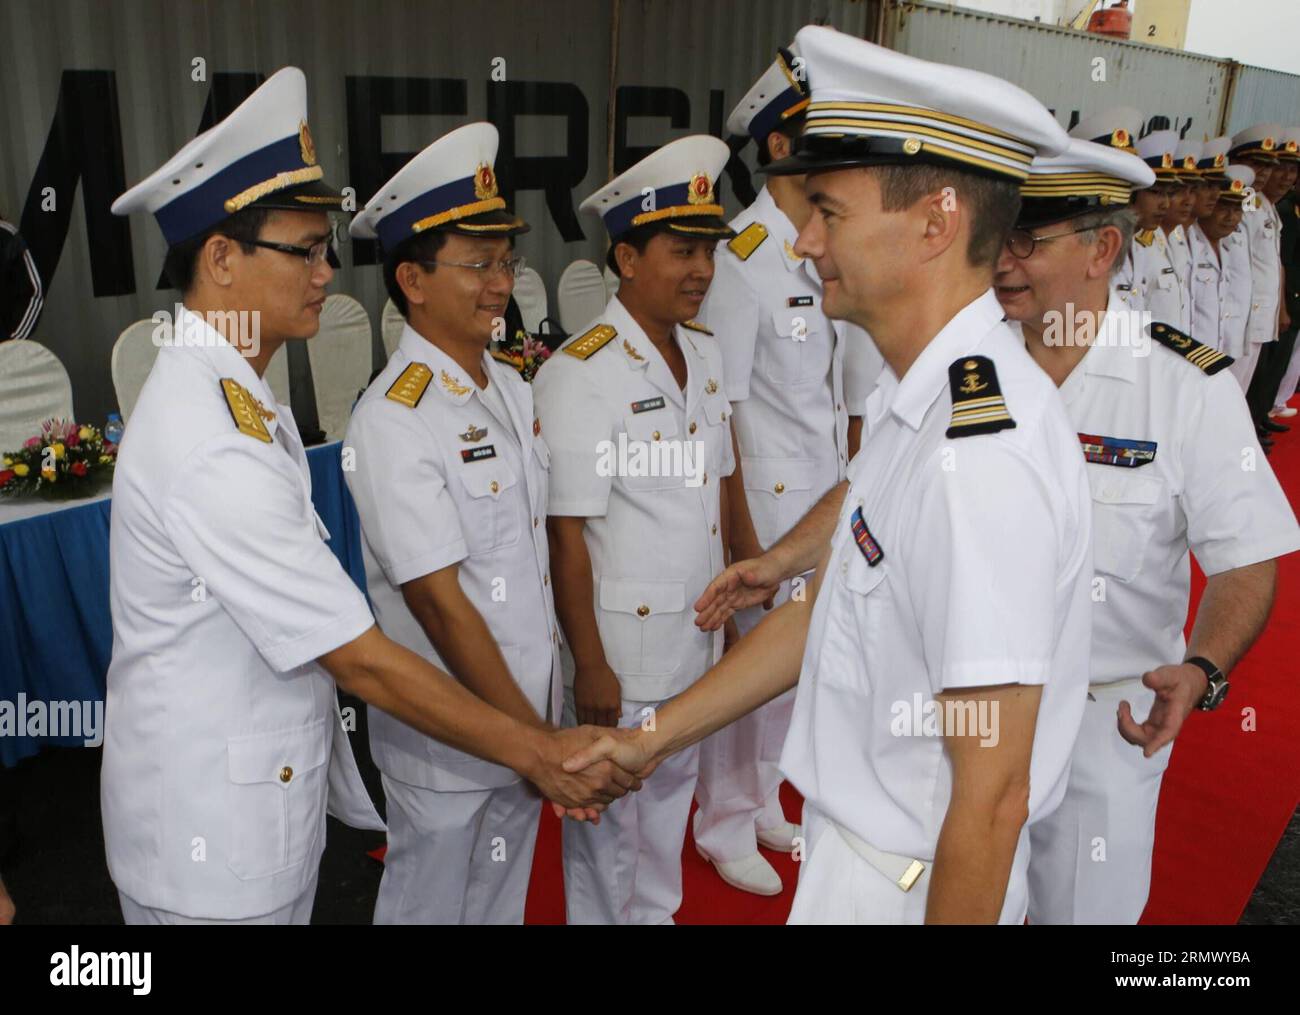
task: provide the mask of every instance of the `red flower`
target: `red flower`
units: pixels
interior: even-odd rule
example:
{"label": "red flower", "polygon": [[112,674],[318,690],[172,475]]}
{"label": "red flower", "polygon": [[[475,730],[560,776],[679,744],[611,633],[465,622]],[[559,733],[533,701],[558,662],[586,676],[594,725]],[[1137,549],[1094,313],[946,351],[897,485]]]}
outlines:
{"label": "red flower", "polygon": [[87,471],[87,467],[85,462],[79,461],[72,464],[69,471],[74,475],[80,477],[85,475]]}
{"label": "red flower", "polygon": [[66,447],[77,447],[80,442],[79,434],[75,429],[69,433],[65,440]]}
{"label": "red flower", "polygon": [[15,473],[11,470],[0,470],[0,487],[4,486],[14,477]]}

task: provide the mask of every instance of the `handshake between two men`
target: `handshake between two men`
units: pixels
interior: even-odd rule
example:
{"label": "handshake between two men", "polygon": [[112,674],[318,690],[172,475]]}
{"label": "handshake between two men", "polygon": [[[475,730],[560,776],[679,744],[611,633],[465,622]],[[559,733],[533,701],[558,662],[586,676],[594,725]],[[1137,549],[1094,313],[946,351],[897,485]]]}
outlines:
{"label": "handshake between two men", "polygon": [[[698,697],[687,692],[650,720],[631,727],[616,727],[612,716],[595,724],[559,732],[571,736],[564,746],[577,742],[579,748],[562,762],[562,770],[573,778],[606,779],[594,804],[581,808],[566,805],[543,788],[557,816],[589,820],[616,798],[639,788],[662,760],[744,713],[703,715],[711,701],[707,696]],[[797,529],[763,555],[734,563],[713,579],[694,605],[697,627],[707,632],[725,627],[736,612],[761,604],[770,611],[782,581],[815,567],[818,548],[817,532]],[[844,493],[843,484],[827,494],[827,502],[815,508],[837,511]],[[798,638],[799,659],[803,646],[803,631]],[[748,707],[756,707],[767,700],[765,696]]]}

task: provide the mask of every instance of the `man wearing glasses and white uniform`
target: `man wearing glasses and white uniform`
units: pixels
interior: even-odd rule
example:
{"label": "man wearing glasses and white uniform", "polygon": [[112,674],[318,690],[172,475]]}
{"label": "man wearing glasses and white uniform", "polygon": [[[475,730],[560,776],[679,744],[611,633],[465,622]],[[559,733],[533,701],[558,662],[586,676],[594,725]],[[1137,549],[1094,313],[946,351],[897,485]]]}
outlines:
{"label": "man wearing glasses and white uniform", "polygon": [[[407,322],[395,353],[360,400],[345,443],[356,451],[356,469],[346,475],[360,515],[370,594],[382,629],[395,640],[451,672],[479,696],[526,725],[541,727],[559,714],[558,632],[551,593],[545,520],[549,457],[534,414],[530,386],[486,351],[505,311],[522,259],[512,255],[513,237],[529,229],[499,197],[493,169],[499,134],[491,124],[475,123],[454,130],[426,148],[385,184],[351,225],[352,236],[381,241],[385,285]],[[381,711],[370,710],[371,745],[388,800],[389,846],[375,914],[375,923],[522,923],[537,828],[539,800],[516,773],[438,742]]]}

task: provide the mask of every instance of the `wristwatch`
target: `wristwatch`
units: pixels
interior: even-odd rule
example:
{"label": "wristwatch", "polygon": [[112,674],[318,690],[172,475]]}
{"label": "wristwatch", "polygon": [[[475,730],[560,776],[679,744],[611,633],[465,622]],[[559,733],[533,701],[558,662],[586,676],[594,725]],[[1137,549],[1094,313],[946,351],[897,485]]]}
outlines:
{"label": "wristwatch", "polygon": [[1216,709],[1223,701],[1230,687],[1229,683],[1220,669],[1204,657],[1197,656],[1186,659],[1185,663],[1194,665],[1201,669],[1206,675],[1208,682],[1207,690],[1196,706],[1199,710],[1208,711]]}

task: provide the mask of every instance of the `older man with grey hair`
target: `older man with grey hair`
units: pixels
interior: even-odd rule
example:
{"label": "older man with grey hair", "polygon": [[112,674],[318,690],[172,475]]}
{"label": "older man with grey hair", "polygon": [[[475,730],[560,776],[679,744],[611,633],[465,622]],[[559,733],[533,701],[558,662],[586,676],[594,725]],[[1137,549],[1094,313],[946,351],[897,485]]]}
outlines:
{"label": "older man with grey hair", "polygon": [[[1129,310],[1113,291],[1114,265],[1123,260],[1135,222],[1126,191],[1152,185],[1152,170],[1124,151],[1076,139],[1062,156],[1035,160],[1022,191],[1022,213],[996,269],[995,287],[1005,312],[1021,328],[1029,353],[1058,386],[1086,458],[1093,501],[1094,556],[1092,681],[1063,804],[1031,829],[1029,920],[1044,923],[1136,923],[1148,897],[1158,795],[1173,741],[1191,711],[1216,709],[1228,691],[1226,676],[1262,632],[1274,597],[1278,556],[1300,548],[1300,530],[1285,496],[1260,450],[1246,406],[1227,368],[1233,361],[1168,324]],[[1189,604],[1189,549],[1208,578],[1188,646],[1182,637]]]}

